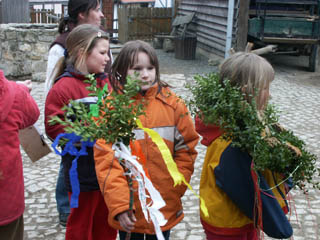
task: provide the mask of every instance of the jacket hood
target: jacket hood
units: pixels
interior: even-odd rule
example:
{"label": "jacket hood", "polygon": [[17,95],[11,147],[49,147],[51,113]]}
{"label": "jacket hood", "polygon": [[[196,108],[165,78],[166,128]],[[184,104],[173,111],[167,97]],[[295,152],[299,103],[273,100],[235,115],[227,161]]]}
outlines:
{"label": "jacket hood", "polygon": [[15,88],[14,90],[15,83],[11,82],[10,82],[6,79],[2,70],[0,70],[0,122],[3,122],[7,117],[12,107],[15,97]]}

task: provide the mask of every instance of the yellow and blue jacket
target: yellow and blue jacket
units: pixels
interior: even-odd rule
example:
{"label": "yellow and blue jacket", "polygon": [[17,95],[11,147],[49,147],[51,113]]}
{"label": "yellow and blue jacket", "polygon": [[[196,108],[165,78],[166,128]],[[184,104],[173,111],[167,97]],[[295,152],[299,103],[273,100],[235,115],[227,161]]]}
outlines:
{"label": "yellow and blue jacket", "polygon": [[[196,131],[204,137],[202,143],[208,146],[203,166],[200,183],[200,196],[204,199],[210,215],[206,217],[202,212],[200,212],[201,222],[206,230],[215,234],[224,235],[236,235],[251,231],[255,228],[254,219],[257,219],[257,210],[255,206],[255,196],[257,196],[251,171],[251,165],[252,159],[248,153],[242,151],[238,148],[232,147],[230,142],[225,141],[218,132],[218,128],[204,125],[199,119],[196,119]],[[268,235],[275,238],[286,238],[292,236],[292,228],[285,215],[288,211],[287,204],[285,198],[287,191],[285,184],[279,184],[283,178],[281,174],[274,173],[266,169],[263,173],[258,173],[262,215],[262,226],[258,226]]]}

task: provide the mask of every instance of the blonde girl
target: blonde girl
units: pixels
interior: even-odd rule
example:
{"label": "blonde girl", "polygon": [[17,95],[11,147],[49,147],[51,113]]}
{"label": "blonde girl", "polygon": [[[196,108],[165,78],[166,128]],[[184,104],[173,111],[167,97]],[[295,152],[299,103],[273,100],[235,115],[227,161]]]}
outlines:
{"label": "blonde girl", "polygon": [[[252,159],[250,155],[237,147],[233,147],[230,141],[223,140],[222,133],[218,127],[205,125],[197,118],[196,125],[196,129],[199,134],[203,136],[202,144],[208,146],[203,166],[200,183],[200,195],[206,202],[209,212],[209,216],[205,216],[200,210],[200,218],[208,240],[254,240],[258,238],[258,234],[257,227],[250,215],[254,213],[254,207],[249,205],[247,213],[244,209],[242,202],[234,200],[240,198],[245,199],[244,203],[253,202],[254,196],[254,187],[252,177],[250,172]],[[255,54],[251,53],[238,52],[223,61],[220,67],[220,80],[222,84],[225,79],[230,80],[231,85],[239,87],[244,94],[248,102],[252,102],[252,96],[254,96],[257,110],[262,110],[266,107],[269,96],[269,87],[271,82],[274,78],[274,71],[271,65],[263,58]],[[285,217],[281,208],[285,209],[285,202],[281,197],[279,193],[274,193],[277,197],[276,205],[279,205],[280,213]],[[269,185],[268,176],[272,175],[271,171],[267,171],[262,173]],[[285,195],[283,186],[279,186]]]}
{"label": "blonde girl", "polygon": [[[108,52],[109,50],[109,40],[108,35],[97,27],[89,24],[82,24],[72,30],[72,32],[67,36],[65,56],[60,59],[54,69],[52,77],[54,84],[48,94],[45,105],[45,126],[47,135],[53,140],[60,134],[64,132],[64,126],[60,125],[50,125],[48,122],[52,116],[57,116],[62,118],[64,113],[61,109],[64,106],[69,104],[70,100],[75,100],[89,105],[96,103],[97,99],[88,96],[89,92],[86,88],[89,84],[84,82],[87,74],[95,74],[98,87],[103,88],[104,85],[109,82],[107,77],[104,72],[105,67],[109,60]],[[72,165],[72,162],[75,157],[68,154],[62,156],[62,161],[64,172],[64,178],[69,195],[69,198],[78,200],[78,208],[72,208],[67,221],[66,239],[89,240],[116,239],[117,231],[110,227],[107,222],[108,216],[108,211],[100,191],[94,167],[93,152],[92,148],[87,148],[88,155],[84,156],[80,156],[77,162],[77,173],[80,186],[80,196],[72,195],[72,190],[69,171]],[[73,202],[71,201],[71,207],[73,207]]]}

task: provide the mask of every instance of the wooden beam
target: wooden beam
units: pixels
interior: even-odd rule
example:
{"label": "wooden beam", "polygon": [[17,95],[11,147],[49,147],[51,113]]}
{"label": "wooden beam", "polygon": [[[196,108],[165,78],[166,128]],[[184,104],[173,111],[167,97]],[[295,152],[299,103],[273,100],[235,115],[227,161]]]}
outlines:
{"label": "wooden beam", "polygon": [[272,52],[276,52],[277,49],[277,45],[267,45],[267,46],[262,48],[256,49],[250,52],[257,54],[257,55],[261,55]]}
{"label": "wooden beam", "polygon": [[268,37],[264,37],[263,40],[264,42],[271,43],[283,43],[300,44],[318,44],[319,42],[319,40],[317,39],[313,39],[295,38],[286,38]]}
{"label": "wooden beam", "polygon": [[250,0],[239,0],[238,21],[237,27],[236,46],[236,51],[244,51],[246,47],[247,42],[248,26],[249,12],[249,8]]}

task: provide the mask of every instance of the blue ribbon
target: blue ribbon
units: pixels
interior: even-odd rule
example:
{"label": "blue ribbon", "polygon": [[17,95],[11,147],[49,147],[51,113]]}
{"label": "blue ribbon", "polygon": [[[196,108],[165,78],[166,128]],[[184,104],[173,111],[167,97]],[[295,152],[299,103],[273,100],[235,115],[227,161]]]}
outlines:
{"label": "blue ribbon", "polygon": [[[71,155],[75,156],[75,158],[72,162],[72,165],[69,171],[70,183],[71,183],[72,193],[70,203],[70,207],[73,208],[77,208],[78,206],[78,200],[80,192],[80,187],[78,175],[77,170],[77,161],[80,156],[88,155],[87,148],[88,147],[93,147],[95,143],[95,141],[81,141],[82,137],[77,135],[73,133],[62,133],[57,136],[55,140],[52,144],[52,146],[56,154],[63,156],[67,154],[67,153]],[[64,138],[69,140],[66,144],[62,151],[60,152],[57,148],[60,138]],[[74,145],[75,143],[79,143],[80,141],[81,145],[81,149],[79,151]]]}

